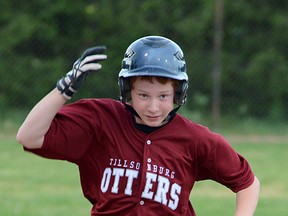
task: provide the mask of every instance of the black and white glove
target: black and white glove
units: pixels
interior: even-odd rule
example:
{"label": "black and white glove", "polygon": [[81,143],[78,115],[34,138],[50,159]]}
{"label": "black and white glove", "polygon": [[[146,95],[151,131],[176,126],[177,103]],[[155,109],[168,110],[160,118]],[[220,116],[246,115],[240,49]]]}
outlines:
{"label": "black and white glove", "polygon": [[78,90],[84,81],[87,76],[91,71],[95,71],[100,70],[102,66],[99,62],[107,59],[107,56],[102,53],[106,50],[106,46],[97,46],[87,49],[82,55],[73,65],[73,66],[72,70],[67,73],[65,77],[63,77],[59,80],[58,81],[56,85],[57,88],[64,97],[68,99],[71,99],[72,97]]}

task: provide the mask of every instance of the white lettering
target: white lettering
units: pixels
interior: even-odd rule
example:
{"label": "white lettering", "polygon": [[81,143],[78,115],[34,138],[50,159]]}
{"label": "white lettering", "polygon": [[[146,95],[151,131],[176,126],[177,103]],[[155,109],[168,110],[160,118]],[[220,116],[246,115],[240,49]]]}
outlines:
{"label": "white lettering", "polygon": [[173,180],[175,176],[175,172],[171,172],[171,176],[170,176]]}
{"label": "white lettering", "polygon": [[129,168],[133,169],[134,167],[135,162],[133,161],[130,162],[130,167]]}
{"label": "white lettering", "polygon": [[127,159],[122,159],[110,158],[109,161],[110,159],[109,165],[115,167],[129,168],[132,169],[140,170],[141,166],[141,163],[133,161],[125,160]]}
{"label": "white lettering", "polygon": [[156,194],[154,198],[154,200],[165,205],[167,205],[167,194],[169,189],[170,183],[169,179],[162,176],[158,176],[158,185]]}
{"label": "white lettering", "polygon": [[114,168],[113,170],[113,174],[111,175],[115,176],[114,184],[113,185],[111,191],[113,193],[118,193],[119,187],[119,183],[120,177],[124,176],[124,169],[120,168]]}
{"label": "white lettering", "polygon": [[[175,172],[167,168],[151,163],[147,163],[146,172],[146,181],[141,196],[143,198],[149,199],[164,205],[172,210],[176,210],[179,204],[180,196],[182,188],[179,184],[170,181],[175,178]],[[141,163],[124,159],[120,159],[110,158],[109,163],[111,167],[107,167],[104,171],[100,186],[102,193],[107,193],[111,186],[111,193],[118,194],[120,190],[124,195],[132,196],[133,192],[133,187],[135,180],[139,181],[139,171],[141,167]],[[126,187],[122,184],[124,183],[124,185],[126,181]]]}
{"label": "white lettering", "polygon": [[164,170],[164,167],[162,167],[160,166],[159,170],[159,174],[163,174]]}
{"label": "white lettering", "polygon": [[126,172],[125,176],[128,177],[127,184],[125,190],[125,194],[128,195],[132,195],[132,190],[133,180],[137,178],[138,178],[138,174],[139,172],[135,170],[127,169]]}
{"label": "white lettering", "polygon": [[153,172],[156,173],[157,173],[158,168],[157,165],[153,165]]}
{"label": "white lettering", "polygon": [[173,210],[175,210],[178,206],[179,200],[179,196],[181,192],[181,186],[176,183],[174,183],[171,188],[170,197],[171,195],[172,200],[169,200],[168,207]]}
{"label": "white lettering", "polygon": [[104,193],[106,193],[108,189],[110,181],[112,170],[111,172],[111,168],[106,168],[103,174],[102,180],[101,183],[101,191]]}
{"label": "white lettering", "polygon": [[124,164],[123,167],[126,168],[128,167],[127,162],[127,160],[124,160]]}
{"label": "white lettering", "polygon": [[141,166],[142,165],[138,162],[137,164],[136,162],[136,170],[139,170]]}
{"label": "white lettering", "polygon": [[168,169],[166,169],[165,176],[169,177],[170,170]]}
{"label": "white lettering", "polygon": [[154,193],[151,191],[149,190],[151,190],[153,186],[152,182],[156,182],[157,175],[152,173],[147,172],[146,175],[146,182],[144,190],[141,195],[141,197],[149,199],[152,199]]}
{"label": "white lettering", "polygon": [[118,159],[118,165],[116,166],[121,167],[122,167],[121,159]]}

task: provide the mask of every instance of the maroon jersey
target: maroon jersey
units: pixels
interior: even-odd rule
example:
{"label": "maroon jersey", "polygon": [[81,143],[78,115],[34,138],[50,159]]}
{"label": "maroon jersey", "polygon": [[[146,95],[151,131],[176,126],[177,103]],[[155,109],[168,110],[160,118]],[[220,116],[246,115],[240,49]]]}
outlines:
{"label": "maroon jersey", "polygon": [[150,215],[179,215],[194,216],[195,213],[189,200],[190,193],[196,181],[208,179],[214,180],[236,192],[250,186],[254,180],[254,176],[247,161],[240,155],[234,151],[221,135],[211,132],[207,128],[192,122],[178,114],[166,125],[149,134],[137,130],[134,126],[131,114],[122,103],[111,99],[85,99],[63,107],[56,116],[52,123],[50,128],[45,137],[44,143],[41,149],[31,150],[25,149],[44,157],[69,161],[78,165],[80,173],[81,184],[84,195],[93,205],[90,215]]}

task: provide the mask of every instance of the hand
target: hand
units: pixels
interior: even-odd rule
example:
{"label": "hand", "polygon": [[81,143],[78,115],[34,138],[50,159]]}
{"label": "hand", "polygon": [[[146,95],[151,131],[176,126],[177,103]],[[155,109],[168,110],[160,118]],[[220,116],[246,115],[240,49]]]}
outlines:
{"label": "hand", "polygon": [[98,47],[93,47],[86,50],[82,55],[73,65],[73,66],[72,70],[67,73],[65,77],[63,77],[57,82],[56,86],[57,88],[64,97],[68,99],[71,99],[72,97],[78,90],[84,81],[87,76],[90,72],[100,70],[102,66],[99,63],[99,61],[106,60],[107,56],[103,54],[102,53],[106,50],[106,46],[96,46]]}

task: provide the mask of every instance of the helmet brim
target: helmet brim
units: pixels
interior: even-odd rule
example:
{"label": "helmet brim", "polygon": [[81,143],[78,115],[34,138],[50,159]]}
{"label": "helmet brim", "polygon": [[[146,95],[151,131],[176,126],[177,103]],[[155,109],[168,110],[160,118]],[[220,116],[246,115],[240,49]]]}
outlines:
{"label": "helmet brim", "polygon": [[171,71],[163,69],[164,68],[158,67],[154,67],[156,66],[149,67],[149,65],[146,65],[146,66],[132,70],[124,69],[121,70],[119,74],[119,78],[122,77],[124,78],[142,76],[151,76],[164,77],[173,79],[178,80],[183,80],[188,81],[188,77],[186,73],[185,72],[181,73],[182,72],[175,74],[177,73],[172,73]]}

